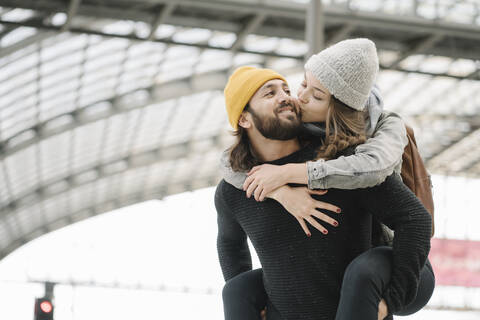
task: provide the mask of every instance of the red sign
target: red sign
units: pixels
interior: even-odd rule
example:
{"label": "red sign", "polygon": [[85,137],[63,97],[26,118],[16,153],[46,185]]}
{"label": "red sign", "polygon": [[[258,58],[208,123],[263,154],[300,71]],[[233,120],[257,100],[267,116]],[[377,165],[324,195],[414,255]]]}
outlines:
{"label": "red sign", "polygon": [[436,279],[436,285],[462,286],[467,287],[480,287],[480,241],[444,239],[432,239],[431,244],[431,249],[429,258],[433,267]]}

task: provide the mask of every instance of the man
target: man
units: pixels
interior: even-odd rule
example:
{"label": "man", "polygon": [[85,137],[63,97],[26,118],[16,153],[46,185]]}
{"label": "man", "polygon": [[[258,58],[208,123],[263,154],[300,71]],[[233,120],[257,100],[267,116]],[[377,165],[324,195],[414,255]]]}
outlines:
{"label": "man", "polygon": [[[350,261],[370,246],[371,216],[359,212],[371,211],[380,220],[398,231],[395,238],[394,249],[395,268],[392,283],[385,292],[385,299],[393,306],[405,304],[416,290],[419,270],[424,264],[429,249],[430,217],[418,200],[401,182],[389,177],[385,183],[378,187],[353,191],[331,190],[325,197],[326,202],[340,205],[343,213],[335,217],[340,225],[330,231],[328,238],[315,231],[310,238],[304,237],[296,222],[280,204],[270,199],[260,202],[245,197],[245,193],[222,180],[216,189],[215,200],[218,216],[218,228],[217,248],[224,278],[228,281],[251,269],[251,259],[246,239],[248,235],[256,251],[263,267],[263,284],[268,295],[267,313],[268,319],[335,319],[344,271]],[[271,70],[242,67],[235,71],[225,89],[227,108],[230,124],[236,129],[237,141],[230,152],[232,167],[248,169],[260,163],[282,164],[292,162],[303,162],[313,159],[318,142],[305,145],[297,138],[301,125],[299,111],[290,102],[290,91],[283,77]],[[337,207],[325,204],[325,209],[336,211]]]}

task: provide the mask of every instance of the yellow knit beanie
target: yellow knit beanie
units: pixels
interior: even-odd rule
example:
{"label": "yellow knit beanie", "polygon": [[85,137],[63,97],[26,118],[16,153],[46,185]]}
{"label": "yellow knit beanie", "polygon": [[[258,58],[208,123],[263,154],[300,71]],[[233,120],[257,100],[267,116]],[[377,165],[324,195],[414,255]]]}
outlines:
{"label": "yellow knit beanie", "polygon": [[287,82],[283,76],[276,72],[270,69],[262,69],[253,67],[243,66],[236,69],[230,77],[225,87],[224,92],[226,108],[230,124],[236,131],[238,128],[238,121],[245,107],[251,98],[262,85],[268,81],[274,79],[280,79]]}

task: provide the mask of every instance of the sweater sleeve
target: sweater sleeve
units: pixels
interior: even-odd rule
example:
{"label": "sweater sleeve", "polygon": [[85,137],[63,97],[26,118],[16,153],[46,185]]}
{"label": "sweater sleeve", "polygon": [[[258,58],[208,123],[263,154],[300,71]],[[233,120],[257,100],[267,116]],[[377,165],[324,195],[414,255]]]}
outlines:
{"label": "sweater sleeve", "polygon": [[327,161],[321,160],[307,162],[308,178],[308,185],[310,189],[326,189],[330,188],[349,189],[353,189],[371,187],[382,183],[387,177],[393,173],[395,168],[400,168],[404,149],[408,142],[404,123],[400,116],[394,113],[386,112],[381,115],[372,137],[363,144],[356,147],[355,154]]}
{"label": "sweater sleeve", "polygon": [[222,155],[220,162],[220,167],[224,180],[236,188],[241,190],[243,189],[243,185],[246,179],[247,175],[245,172],[235,171],[234,172],[228,160],[229,159],[229,155],[227,151],[225,151]]}
{"label": "sweater sleeve", "polygon": [[217,212],[218,233],[217,238],[217,250],[220,264],[225,281],[226,281],[241,273],[252,269],[252,262],[247,240],[246,234],[240,225],[239,225],[225,201],[223,187],[225,182],[223,180],[218,186],[215,195],[215,204]]}
{"label": "sweater sleeve", "polygon": [[431,217],[419,200],[402,182],[396,174],[392,174],[381,184],[372,188],[358,190],[358,201],[364,210],[373,214],[380,221],[395,231],[393,243],[393,267],[391,280],[383,295],[388,307],[389,313],[393,313],[400,310],[415,299],[418,288],[420,271],[425,264],[430,248]]}

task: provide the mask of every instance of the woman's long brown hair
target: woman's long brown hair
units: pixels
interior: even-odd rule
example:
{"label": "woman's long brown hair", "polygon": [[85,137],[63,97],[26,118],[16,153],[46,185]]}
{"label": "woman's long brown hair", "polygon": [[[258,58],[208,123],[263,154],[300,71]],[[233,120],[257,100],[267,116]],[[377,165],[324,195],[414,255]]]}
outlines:
{"label": "woman's long brown hair", "polygon": [[327,160],[336,158],[337,154],[346,149],[363,143],[366,141],[365,123],[365,113],[351,108],[336,98],[332,95],[328,109],[325,123],[326,125],[326,130],[325,138],[322,145],[318,150],[317,155],[317,159],[322,158]]}

